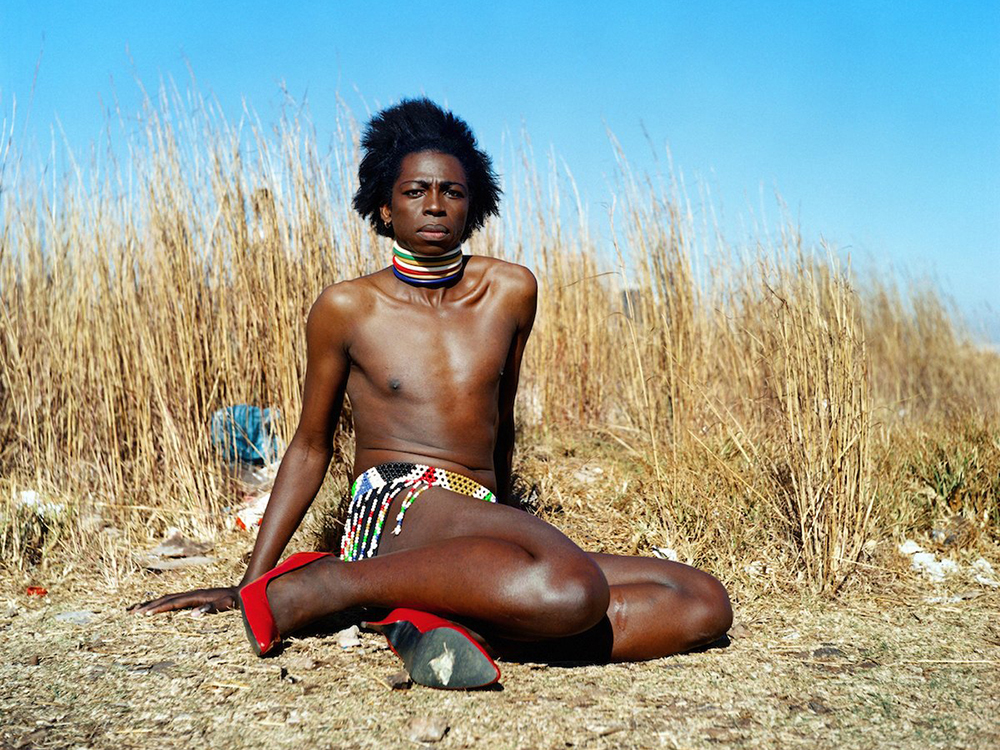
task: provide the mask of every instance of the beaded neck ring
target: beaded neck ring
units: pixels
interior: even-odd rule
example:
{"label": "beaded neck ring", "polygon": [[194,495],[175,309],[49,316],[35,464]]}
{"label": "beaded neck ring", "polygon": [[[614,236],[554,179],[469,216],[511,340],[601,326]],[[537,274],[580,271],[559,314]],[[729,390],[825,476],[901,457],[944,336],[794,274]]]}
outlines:
{"label": "beaded neck ring", "polygon": [[407,250],[394,243],[393,248],[393,271],[396,277],[407,283],[417,285],[440,285],[455,280],[461,276],[464,267],[463,254],[460,246],[445,254],[438,256],[422,254]]}

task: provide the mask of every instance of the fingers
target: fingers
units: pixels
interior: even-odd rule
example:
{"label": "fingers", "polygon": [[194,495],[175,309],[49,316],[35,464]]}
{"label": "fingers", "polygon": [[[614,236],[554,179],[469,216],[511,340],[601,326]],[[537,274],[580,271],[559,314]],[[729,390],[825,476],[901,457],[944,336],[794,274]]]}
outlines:
{"label": "fingers", "polygon": [[201,602],[190,594],[172,594],[150,601],[135,605],[129,609],[133,614],[140,615],[156,614],[160,613],[189,607]]}
{"label": "fingers", "polygon": [[206,600],[205,594],[201,592],[187,592],[168,595],[137,605],[131,610],[134,614],[141,615],[157,614],[181,609],[185,609],[203,604]]}
{"label": "fingers", "polygon": [[231,609],[235,604],[235,599],[230,593],[217,590],[201,590],[167,595],[154,600],[130,606],[127,611],[137,615],[149,615],[185,609],[194,608],[193,616],[200,616],[204,614],[212,614]]}

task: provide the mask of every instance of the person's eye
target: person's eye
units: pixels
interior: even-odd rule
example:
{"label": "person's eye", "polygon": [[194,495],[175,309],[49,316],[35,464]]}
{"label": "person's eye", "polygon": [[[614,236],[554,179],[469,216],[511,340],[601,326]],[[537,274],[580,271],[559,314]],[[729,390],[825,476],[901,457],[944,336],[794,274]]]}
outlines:
{"label": "person's eye", "polygon": [[464,198],[464,192],[458,189],[451,189],[447,192],[449,196],[455,198]]}
{"label": "person's eye", "polygon": [[411,189],[404,191],[404,195],[411,197],[419,197],[423,191],[419,189]]}

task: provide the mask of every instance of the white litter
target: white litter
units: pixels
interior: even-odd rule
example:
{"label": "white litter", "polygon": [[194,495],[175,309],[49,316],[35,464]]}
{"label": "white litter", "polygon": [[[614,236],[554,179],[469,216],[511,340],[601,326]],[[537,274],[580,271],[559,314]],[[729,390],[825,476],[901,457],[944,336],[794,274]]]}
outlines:
{"label": "white litter", "polygon": [[947,576],[958,572],[958,566],[956,562],[950,559],[946,558],[939,561],[933,553],[929,552],[918,552],[913,554],[911,564],[913,569],[918,572],[923,573],[927,578],[933,582],[941,582]]}
{"label": "white litter", "polygon": [[1000,587],[1000,581],[997,580],[996,575],[992,566],[985,558],[979,557],[971,566],[974,576],[974,580],[978,583],[995,588]]}
{"label": "white litter", "polygon": [[34,490],[23,490],[17,494],[17,502],[20,506],[33,509],[38,516],[42,518],[55,518],[65,512],[65,504],[48,501],[44,501],[39,493]]}
{"label": "white litter", "polygon": [[428,662],[429,665],[442,684],[446,686],[449,684],[452,675],[455,662],[455,654],[451,652],[446,643],[443,643],[444,648],[441,654]]}
{"label": "white litter", "polygon": [[668,547],[654,546],[652,549],[653,555],[658,558],[673,561],[678,561],[678,553],[672,548]]}
{"label": "white litter", "polygon": [[923,548],[914,541],[910,540],[905,540],[898,548],[900,552],[905,555],[912,555],[923,551]]}
{"label": "white litter", "polygon": [[250,499],[248,503],[242,507],[236,515],[234,520],[234,524],[237,529],[247,531],[259,526],[267,507],[271,494],[269,491]]}
{"label": "white litter", "polygon": [[744,566],[744,571],[754,577],[760,577],[766,573],[766,567],[762,561],[756,560]]}
{"label": "white litter", "polygon": [[924,600],[928,603],[937,604],[954,604],[959,602],[976,598],[982,594],[978,591],[968,591],[955,594],[929,597]]}

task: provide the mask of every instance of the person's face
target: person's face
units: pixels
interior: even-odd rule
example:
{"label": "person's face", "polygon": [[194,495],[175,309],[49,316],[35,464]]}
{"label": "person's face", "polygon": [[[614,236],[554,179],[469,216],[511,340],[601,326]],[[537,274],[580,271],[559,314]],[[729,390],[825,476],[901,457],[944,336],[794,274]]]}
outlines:
{"label": "person's face", "polygon": [[436,255],[449,251],[459,244],[464,233],[469,206],[468,190],[464,168],[455,156],[434,151],[409,153],[402,161],[400,173],[393,187],[391,205],[382,206],[380,210],[383,221],[390,225],[397,243],[403,248],[421,253]]}

